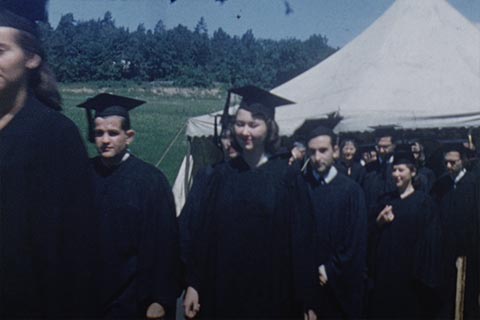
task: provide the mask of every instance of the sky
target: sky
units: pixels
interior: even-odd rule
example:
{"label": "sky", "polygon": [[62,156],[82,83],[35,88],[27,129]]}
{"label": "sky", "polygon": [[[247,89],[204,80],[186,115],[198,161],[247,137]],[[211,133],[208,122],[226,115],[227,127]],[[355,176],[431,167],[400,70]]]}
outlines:
{"label": "sky", "polygon": [[[256,38],[271,39],[276,40],[290,38],[305,39],[314,34],[326,36],[330,45],[336,47],[342,47],[359,34],[385,12],[395,0],[288,0],[292,13],[286,14],[286,0],[227,0],[223,3],[212,0],[177,0],[173,3],[169,0],[49,0],[49,18],[51,26],[56,27],[61,16],[68,13],[72,13],[77,21],[102,18],[106,11],[110,11],[117,26],[128,27],[132,32],[142,22],[147,29],[153,29],[158,21],[162,20],[168,30],[181,24],[193,30],[202,16],[205,20],[208,28],[209,36],[220,27],[230,35],[242,35],[250,28]],[[449,0],[448,2],[470,20],[480,26],[480,0]]]}

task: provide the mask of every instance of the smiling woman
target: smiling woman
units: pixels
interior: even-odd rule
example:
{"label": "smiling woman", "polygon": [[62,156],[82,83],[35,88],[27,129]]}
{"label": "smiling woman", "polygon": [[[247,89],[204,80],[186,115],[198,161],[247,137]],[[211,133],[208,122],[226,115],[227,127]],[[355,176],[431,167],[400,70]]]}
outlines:
{"label": "smiling woman", "polygon": [[286,182],[289,171],[288,161],[289,153],[283,158],[275,153],[275,143],[278,138],[278,129],[274,120],[274,109],[277,105],[292,103],[255,87],[249,86],[231,90],[243,97],[240,107],[235,116],[234,135],[241,148],[240,155],[214,167],[205,184],[205,189],[199,199],[199,204],[195,206],[199,212],[192,212],[197,222],[192,233],[192,244],[186,259],[188,288],[184,303],[186,316],[190,317],[221,318],[226,317],[249,318],[262,318],[287,317],[302,313],[295,308],[291,283],[292,273],[290,266],[290,245],[287,202],[288,187]]}
{"label": "smiling woman", "polygon": [[411,151],[399,151],[395,153],[394,157],[392,177],[397,188],[396,192],[386,194],[381,199],[371,218],[369,231],[370,259],[369,275],[373,285],[368,313],[371,317],[421,318],[433,316],[439,304],[435,292],[439,285],[440,277],[440,221],[433,200],[426,194],[413,188],[412,183],[413,177],[416,173],[415,160]]}
{"label": "smiling woman", "polygon": [[[45,16],[44,9],[45,1],[0,1],[0,255],[2,266],[0,273],[0,318],[23,318],[85,315],[95,315],[94,296],[90,295],[95,292],[93,272],[95,267],[96,223],[92,208],[93,202],[87,155],[76,126],[71,121],[55,110],[60,108],[60,98],[53,76],[49,73],[41,47],[34,21]],[[11,11],[17,9],[24,12],[39,14],[27,18]]]}

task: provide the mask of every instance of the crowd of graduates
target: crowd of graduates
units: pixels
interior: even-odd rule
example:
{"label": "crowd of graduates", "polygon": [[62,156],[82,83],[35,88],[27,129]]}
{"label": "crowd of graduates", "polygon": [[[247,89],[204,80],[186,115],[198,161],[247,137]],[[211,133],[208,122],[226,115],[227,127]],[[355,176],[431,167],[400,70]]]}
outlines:
{"label": "crowd of graduates", "polygon": [[[330,128],[320,126],[311,131],[304,141],[285,151],[280,146],[279,128],[275,120],[275,108],[292,102],[253,86],[232,89],[228,93],[241,96],[242,100],[234,115],[224,114],[218,142],[224,152],[224,160],[204,168],[196,175],[186,203],[178,219],[170,186],[161,171],[132,154],[128,149],[136,136],[128,112],[145,101],[103,93],[77,105],[86,110],[90,141],[95,144],[99,156],[89,159],[76,125],[59,112],[61,99],[43,53],[34,20],[45,19],[45,1],[40,1],[27,11],[22,1],[0,1],[0,318],[174,318],[181,312],[188,318],[231,318],[254,319],[277,318],[453,318],[459,300],[467,318],[479,317],[478,166],[466,167],[469,145],[445,144],[441,155],[446,171],[437,177],[426,164],[421,141],[399,144],[394,129],[378,129],[374,148],[360,154],[354,138],[339,139]],[[457,260],[465,263],[465,282],[457,285]],[[177,310],[177,300],[184,291],[183,310]],[[457,299],[457,291],[464,291],[463,299]]]}
{"label": "crowd of graduates", "polygon": [[[273,115],[259,107],[272,103],[270,97],[254,88],[233,90],[244,94],[240,107],[220,135],[225,160],[199,171],[195,178],[189,197],[179,218],[181,231],[182,259],[187,266],[187,290],[185,300],[185,313],[190,316],[213,318],[240,317],[244,318],[293,317],[303,313],[308,319],[327,318],[403,318],[453,318],[456,309],[461,307],[466,318],[478,318],[479,299],[478,167],[473,144],[467,141],[445,142],[436,153],[444,165],[438,177],[426,163],[427,156],[420,140],[402,141],[396,138],[400,132],[389,126],[376,128],[374,145],[359,147],[351,135],[337,137],[331,129],[321,126],[311,131],[305,141],[294,143],[291,151],[281,150],[262,161],[262,157],[269,142],[269,125],[265,126],[265,136],[259,135],[256,127],[273,119]],[[466,257],[466,282],[457,285],[457,261],[458,257]],[[457,293],[459,289],[465,290],[461,300]]]}

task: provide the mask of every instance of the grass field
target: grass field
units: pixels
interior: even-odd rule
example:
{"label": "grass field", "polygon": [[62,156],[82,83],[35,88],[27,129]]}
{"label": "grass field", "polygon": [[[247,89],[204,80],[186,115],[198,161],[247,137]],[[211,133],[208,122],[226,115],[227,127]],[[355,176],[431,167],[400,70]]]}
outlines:
{"label": "grass field", "polygon": [[64,113],[76,123],[80,129],[87,145],[90,156],[97,155],[93,145],[86,141],[86,133],[87,123],[84,109],[76,108],[78,104],[100,92],[107,92],[115,94],[124,95],[147,101],[145,105],[137,108],[130,113],[132,126],[137,133],[136,139],[131,148],[133,153],[148,162],[156,165],[165,152],[168,146],[173,140],[179,131],[182,131],[175,143],[158,166],[165,174],[172,185],[175,178],[183,157],[187,149],[187,141],[184,133],[186,121],[189,117],[195,116],[218,110],[223,107],[224,95],[223,90],[206,90],[163,88],[155,87],[148,84],[142,85],[135,84],[127,85],[123,84],[110,86],[106,88],[93,84],[70,84],[60,86],[64,103]]}

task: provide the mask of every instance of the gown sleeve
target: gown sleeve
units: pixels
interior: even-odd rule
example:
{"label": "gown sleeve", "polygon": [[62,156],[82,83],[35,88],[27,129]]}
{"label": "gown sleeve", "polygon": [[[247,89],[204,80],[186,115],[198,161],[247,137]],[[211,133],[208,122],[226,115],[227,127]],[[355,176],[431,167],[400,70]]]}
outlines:
{"label": "gown sleeve", "polygon": [[345,217],[345,230],[340,239],[336,239],[338,244],[334,254],[330,260],[325,263],[325,267],[329,285],[335,292],[346,313],[354,317],[361,315],[363,299],[363,290],[366,272],[367,216],[363,192],[356,184],[356,188],[349,189],[348,211]]}
{"label": "gown sleeve", "polygon": [[[144,311],[152,302],[158,302],[165,308],[168,316],[169,312],[174,312],[176,300],[180,293],[179,282],[179,271],[180,269],[179,252],[178,228],[173,195],[166,179],[161,172],[156,172],[152,185],[148,188],[146,197],[142,210],[145,214],[144,219],[142,223],[138,249],[138,267],[139,289],[140,297],[139,305]],[[152,173],[146,172],[146,174],[152,175]]]}
{"label": "gown sleeve", "polygon": [[440,266],[442,265],[441,252],[441,241],[442,241],[440,220],[438,215],[438,211],[435,204],[431,198],[427,196],[423,202],[420,211],[422,214],[423,221],[420,225],[419,238],[415,246],[414,266],[413,275],[424,285],[431,288],[438,287],[440,280]]}

